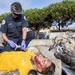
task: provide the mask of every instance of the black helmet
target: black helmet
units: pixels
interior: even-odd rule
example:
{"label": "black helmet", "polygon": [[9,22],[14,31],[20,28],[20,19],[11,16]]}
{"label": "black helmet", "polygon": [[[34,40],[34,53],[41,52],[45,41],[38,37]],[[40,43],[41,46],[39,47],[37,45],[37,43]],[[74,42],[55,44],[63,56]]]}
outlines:
{"label": "black helmet", "polygon": [[22,10],[22,7],[20,3],[19,2],[15,2],[11,4],[11,12],[13,12],[15,14],[21,14]]}

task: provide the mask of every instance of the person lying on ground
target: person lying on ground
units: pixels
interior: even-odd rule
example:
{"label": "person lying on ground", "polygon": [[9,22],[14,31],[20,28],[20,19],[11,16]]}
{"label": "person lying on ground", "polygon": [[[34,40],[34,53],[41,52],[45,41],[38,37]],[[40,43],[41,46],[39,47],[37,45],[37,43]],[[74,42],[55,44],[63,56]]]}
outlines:
{"label": "person lying on ground", "polygon": [[[41,55],[38,56],[32,52],[30,51],[25,51],[27,52],[23,51],[9,51],[11,52],[3,51],[5,52],[1,52],[0,55],[0,70],[7,72],[8,72],[18,69],[18,70],[20,74],[21,75],[28,75],[28,73],[30,70],[34,70],[45,75],[53,75],[55,71],[55,65],[52,61],[47,58],[43,57],[42,55],[40,56]],[[0,47],[2,47],[3,48],[2,44],[0,44],[1,46]]]}

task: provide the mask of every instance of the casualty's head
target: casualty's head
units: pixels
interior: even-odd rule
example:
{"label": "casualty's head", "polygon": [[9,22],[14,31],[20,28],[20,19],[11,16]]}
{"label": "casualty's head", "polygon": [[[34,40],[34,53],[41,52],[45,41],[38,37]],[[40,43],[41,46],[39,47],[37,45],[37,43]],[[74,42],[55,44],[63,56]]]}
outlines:
{"label": "casualty's head", "polygon": [[15,2],[11,4],[11,11],[15,17],[16,16],[17,16],[21,14],[22,12],[22,7],[20,3],[19,2]]}
{"label": "casualty's head", "polygon": [[34,65],[35,70],[45,75],[53,75],[55,71],[55,64],[50,60],[49,59],[42,56],[35,56],[31,57],[31,59]]}

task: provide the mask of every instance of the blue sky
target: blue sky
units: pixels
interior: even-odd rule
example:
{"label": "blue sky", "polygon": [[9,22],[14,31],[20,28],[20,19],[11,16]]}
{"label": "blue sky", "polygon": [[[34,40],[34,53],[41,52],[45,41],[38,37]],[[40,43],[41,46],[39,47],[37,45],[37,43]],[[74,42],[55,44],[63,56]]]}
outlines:
{"label": "blue sky", "polygon": [[[58,2],[62,2],[64,0],[0,0],[0,15],[6,12],[10,12],[10,7],[13,2],[20,2],[24,10],[34,8],[42,8],[48,6],[50,4]],[[75,27],[74,25],[75,23],[74,24],[69,27]]]}
{"label": "blue sky", "polygon": [[42,8],[47,6],[52,3],[61,2],[63,0],[0,0],[0,15],[6,12],[10,12],[10,5],[14,2],[20,2],[21,3],[24,10],[32,8]]}

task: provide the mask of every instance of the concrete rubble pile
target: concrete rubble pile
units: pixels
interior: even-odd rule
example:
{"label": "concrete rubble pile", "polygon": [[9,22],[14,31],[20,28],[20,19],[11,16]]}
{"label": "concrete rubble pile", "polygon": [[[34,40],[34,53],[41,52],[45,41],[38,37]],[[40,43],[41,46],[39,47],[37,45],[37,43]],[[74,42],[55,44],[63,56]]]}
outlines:
{"label": "concrete rubble pile", "polygon": [[55,43],[59,44],[60,43],[64,44],[65,47],[67,51],[70,55],[74,55],[75,56],[74,52],[75,54],[75,34],[71,32],[66,32],[64,33],[59,34],[61,35],[56,36],[55,41]]}
{"label": "concrete rubble pile", "polygon": [[[56,47],[56,51],[55,51],[54,56],[62,61],[63,63],[62,63],[62,71],[65,73],[65,75],[75,75],[75,33],[72,33],[72,32],[65,32],[65,33],[61,33],[60,35],[57,36],[53,39],[55,41],[54,46]],[[64,64],[66,64],[66,66]],[[69,66],[67,67],[67,66]],[[64,75],[64,74],[63,75]]]}

